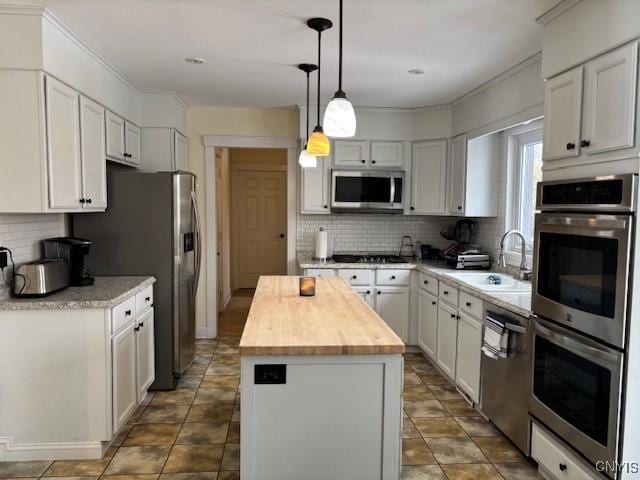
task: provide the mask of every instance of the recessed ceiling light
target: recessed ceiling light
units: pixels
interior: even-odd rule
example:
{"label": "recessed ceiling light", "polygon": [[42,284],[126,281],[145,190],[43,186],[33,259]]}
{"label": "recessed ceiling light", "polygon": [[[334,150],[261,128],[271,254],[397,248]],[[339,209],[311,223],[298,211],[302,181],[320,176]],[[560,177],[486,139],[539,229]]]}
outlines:
{"label": "recessed ceiling light", "polygon": [[408,69],[408,73],[412,75],[422,75],[425,73],[423,69],[417,68],[413,68],[409,70]]}
{"label": "recessed ceiling light", "polygon": [[187,63],[196,64],[200,65],[205,63],[205,61],[203,58],[197,57],[189,57],[185,58],[185,60]]}

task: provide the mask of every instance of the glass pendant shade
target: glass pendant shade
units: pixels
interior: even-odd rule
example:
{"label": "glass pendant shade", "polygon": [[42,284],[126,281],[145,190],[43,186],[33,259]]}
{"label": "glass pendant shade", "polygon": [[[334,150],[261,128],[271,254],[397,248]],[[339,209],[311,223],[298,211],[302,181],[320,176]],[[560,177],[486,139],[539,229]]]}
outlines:
{"label": "glass pendant shade", "polygon": [[330,101],[324,113],[323,128],[327,136],[337,138],[344,138],[353,137],[356,132],[356,118],[353,106],[345,96],[341,96],[337,93],[335,97]]}
{"label": "glass pendant shade", "polygon": [[329,156],[330,152],[330,143],[328,137],[324,133],[321,127],[320,128],[316,127],[309,138],[306,151],[311,155],[319,156],[323,157],[325,156]]}
{"label": "glass pendant shade", "polygon": [[299,165],[303,168],[317,168],[317,160],[316,156],[309,154],[306,148],[301,151],[298,161]]}

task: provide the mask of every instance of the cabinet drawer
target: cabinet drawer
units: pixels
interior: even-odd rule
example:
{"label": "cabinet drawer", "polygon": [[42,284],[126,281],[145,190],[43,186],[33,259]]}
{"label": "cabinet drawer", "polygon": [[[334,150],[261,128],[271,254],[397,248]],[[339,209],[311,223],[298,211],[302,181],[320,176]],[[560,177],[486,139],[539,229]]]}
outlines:
{"label": "cabinet drawer", "polygon": [[137,293],[135,298],[136,308],[137,313],[141,313],[153,305],[153,285],[150,285],[143,290]]}
{"label": "cabinet drawer", "polygon": [[421,288],[433,295],[438,296],[438,280],[426,274],[420,272],[419,277],[419,284]]}
{"label": "cabinet drawer", "polygon": [[439,297],[454,306],[458,306],[458,300],[459,294],[458,289],[447,284],[443,282],[439,282],[439,286],[438,293]]}
{"label": "cabinet drawer", "polygon": [[132,296],[113,308],[111,313],[112,329],[112,334],[115,333],[133,319],[136,313],[136,298]]}
{"label": "cabinet drawer", "polygon": [[538,463],[552,474],[555,478],[571,480],[594,480],[601,477],[596,476],[595,472],[592,474],[580,460],[576,459],[563,447],[559,443],[553,436],[535,423],[532,424],[531,455]]}
{"label": "cabinet drawer", "polygon": [[391,285],[402,286],[409,285],[410,279],[410,270],[384,269],[380,269],[376,271],[376,285]]}
{"label": "cabinet drawer", "polygon": [[459,308],[463,311],[474,317],[479,320],[482,319],[483,301],[465,292],[459,292]]}
{"label": "cabinet drawer", "polygon": [[365,269],[338,269],[338,275],[343,278],[353,286],[366,286],[372,284],[372,271]]}
{"label": "cabinet drawer", "polygon": [[321,277],[336,276],[336,271],[333,269],[306,269],[305,271],[305,275],[308,276]]}

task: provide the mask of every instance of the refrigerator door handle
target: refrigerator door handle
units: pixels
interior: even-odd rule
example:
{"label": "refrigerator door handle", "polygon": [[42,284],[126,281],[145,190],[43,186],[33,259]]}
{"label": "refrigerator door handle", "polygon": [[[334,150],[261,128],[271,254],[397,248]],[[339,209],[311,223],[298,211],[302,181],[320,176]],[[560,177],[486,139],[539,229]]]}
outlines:
{"label": "refrigerator door handle", "polygon": [[200,217],[196,195],[195,191],[191,191],[191,198],[195,217],[196,253],[196,279],[194,283],[194,299],[199,285],[199,281],[201,272],[201,260],[202,256],[201,235],[201,226]]}

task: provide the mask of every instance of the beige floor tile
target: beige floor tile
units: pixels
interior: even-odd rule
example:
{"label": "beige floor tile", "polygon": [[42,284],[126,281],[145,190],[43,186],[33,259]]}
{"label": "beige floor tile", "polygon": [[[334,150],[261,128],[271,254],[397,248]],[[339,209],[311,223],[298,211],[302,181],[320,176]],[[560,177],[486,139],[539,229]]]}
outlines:
{"label": "beige floor tile", "polygon": [[241,418],[240,413],[240,406],[239,404],[235,404],[233,408],[231,421],[234,422],[240,422]]}
{"label": "beige floor tile", "polygon": [[216,347],[215,352],[217,354],[239,354],[239,349],[237,346],[233,346],[229,345],[220,344]]}
{"label": "beige floor tile", "polygon": [[14,478],[27,477],[38,477],[42,475],[52,463],[51,461],[35,461],[13,462],[0,462],[0,478],[9,478],[16,477]]}
{"label": "beige floor tile", "polygon": [[104,473],[105,475],[128,474],[147,474],[160,473],[172,447],[164,446],[137,446],[135,447],[121,447],[117,452]]}
{"label": "beige floor tile", "polygon": [[218,476],[218,472],[198,472],[196,473],[182,473],[166,474],[164,473],[160,475],[160,480],[217,480]]}
{"label": "beige floor tile", "polygon": [[143,405],[149,405],[153,399],[155,395],[155,392],[147,392],[147,393],[141,403]]}
{"label": "beige floor tile", "polygon": [[404,385],[420,385],[423,383],[419,376],[415,373],[411,372],[405,372],[404,375]]}
{"label": "beige floor tile", "polygon": [[215,389],[208,389],[200,388],[196,394],[193,405],[222,403],[234,403],[236,399],[237,394],[235,390],[217,388]]}
{"label": "beige floor tile", "polygon": [[158,474],[125,474],[121,475],[111,475],[102,477],[103,479],[108,480],[157,480],[160,475]]}
{"label": "beige floor tile", "polygon": [[205,389],[229,389],[234,391],[237,389],[239,382],[239,375],[211,375],[204,377],[201,383],[200,388]]}
{"label": "beige floor tile", "polygon": [[48,480],[97,480],[101,477],[99,476],[66,476],[62,477],[42,477],[40,478],[45,478]]}
{"label": "beige floor tile", "polygon": [[128,421],[128,424],[134,424],[138,422],[146,410],[147,406],[145,405],[139,405],[131,416]]}
{"label": "beige floor tile", "polygon": [[403,420],[403,427],[402,438],[422,438],[422,437],[409,417]]}
{"label": "beige floor tile", "polygon": [[217,353],[212,356],[211,364],[240,365],[240,356],[235,354],[221,354]]}
{"label": "beige floor tile", "polygon": [[205,375],[240,375],[240,366],[235,364],[212,364],[208,366]]}
{"label": "beige floor tile", "polygon": [[463,464],[461,465],[443,465],[442,468],[446,474],[449,480],[502,480],[502,476],[498,472],[491,464]]}
{"label": "beige floor tile", "polygon": [[450,384],[443,384],[441,385],[430,385],[429,388],[434,395],[436,399],[441,400],[453,400],[462,399],[462,397],[458,391],[457,391],[456,387]]}
{"label": "beige floor tile", "polygon": [[240,423],[238,422],[231,422],[229,426],[229,429],[226,441],[230,443],[239,443],[240,441]]}
{"label": "beige floor tile", "polygon": [[543,479],[542,475],[538,473],[537,469],[528,463],[495,463],[495,467],[506,480],[541,480]]}
{"label": "beige floor tile", "polygon": [[202,375],[182,375],[179,380],[177,388],[180,389],[197,389],[199,386],[202,379]]}
{"label": "beige floor tile", "polygon": [[453,417],[443,417],[439,418],[416,418],[414,421],[417,431],[424,437],[449,437],[466,436],[465,432],[455,420]]}
{"label": "beige floor tile", "polygon": [[193,364],[183,373],[186,375],[203,375],[207,369],[207,365],[199,364]]}
{"label": "beige floor tile", "polygon": [[198,354],[194,356],[193,363],[194,364],[208,365],[210,363],[212,354],[209,354],[201,355]]}
{"label": "beige floor tile", "polygon": [[489,422],[482,417],[455,417],[457,421],[469,436],[476,437],[484,437],[501,436],[500,432]]}
{"label": "beige floor tile", "polygon": [[83,460],[73,460],[55,461],[44,474],[45,477],[69,477],[74,476],[78,477],[91,476],[100,476],[103,472],[111,460],[111,456],[107,456],[101,459]]}
{"label": "beige floor tile", "polygon": [[449,416],[449,414],[438,400],[421,400],[419,401],[404,401],[404,409],[409,416],[413,419],[418,418],[441,417]]}
{"label": "beige floor tile", "polygon": [[426,374],[437,373],[437,370],[432,364],[425,360],[425,361],[407,363],[412,370],[413,371],[419,374]]}
{"label": "beige floor tile", "polygon": [[168,406],[149,406],[138,423],[182,423],[189,410],[189,406],[183,405],[172,405]]}
{"label": "beige floor tile", "polygon": [[405,401],[426,400],[430,400],[435,398],[433,394],[426,385],[405,385],[403,392],[403,398]]}
{"label": "beige floor tile", "polygon": [[219,475],[217,480],[240,480],[240,475],[239,471],[220,471]]}
{"label": "beige floor tile", "polygon": [[452,416],[460,417],[467,416],[478,416],[479,412],[470,406],[467,401],[463,399],[457,400],[442,400],[441,403]]}
{"label": "beige floor tile", "polygon": [[423,438],[411,438],[402,440],[402,465],[430,465],[437,464],[432,453],[425,442]]}
{"label": "beige floor tile", "polygon": [[218,422],[214,423],[184,423],[175,444],[224,444],[226,440],[229,428],[229,423],[225,422]]}
{"label": "beige floor tile", "polygon": [[482,452],[472,440],[467,437],[450,437],[446,438],[427,438],[425,439],[439,464],[477,463],[488,463]]}
{"label": "beige floor tile", "polygon": [[222,471],[240,471],[240,443],[228,443],[225,444],[223,457],[220,469]]}
{"label": "beige floor tile", "polygon": [[428,373],[424,374],[420,373],[419,376],[424,384],[429,385],[441,385],[450,383],[445,377],[438,373]]}
{"label": "beige floor tile", "polygon": [[477,444],[484,453],[492,462],[497,463],[524,462],[525,460],[523,456],[516,447],[514,447],[505,437],[473,437],[473,441]]}
{"label": "beige floor tile", "polygon": [[218,345],[225,345],[229,346],[238,347],[240,343],[240,336],[220,336],[218,340]]}
{"label": "beige floor tile", "polygon": [[151,403],[151,406],[178,405],[191,405],[196,393],[196,389],[178,389],[171,391],[161,391],[156,393]]}
{"label": "beige floor tile", "polygon": [[162,473],[186,473],[219,471],[224,445],[175,445],[172,449]]}
{"label": "beige floor tile", "polygon": [[438,465],[406,465],[401,467],[401,473],[400,480],[446,480],[444,473]]}
{"label": "beige floor tile", "polygon": [[124,442],[123,446],[146,446],[165,445],[172,446],[180,430],[180,424],[176,423],[162,423],[160,424],[141,424],[134,426]]}
{"label": "beige floor tile", "polygon": [[125,425],[120,431],[111,444],[114,447],[118,447],[122,445],[131,430],[133,426],[131,425]]}
{"label": "beige floor tile", "polygon": [[233,404],[224,404],[214,404],[192,405],[186,418],[186,422],[198,422],[202,423],[221,422],[230,422],[233,410]]}
{"label": "beige floor tile", "polygon": [[409,352],[404,354],[404,355],[405,362],[422,362],[426,361],[426,359],[422,353],[416,352]]}

